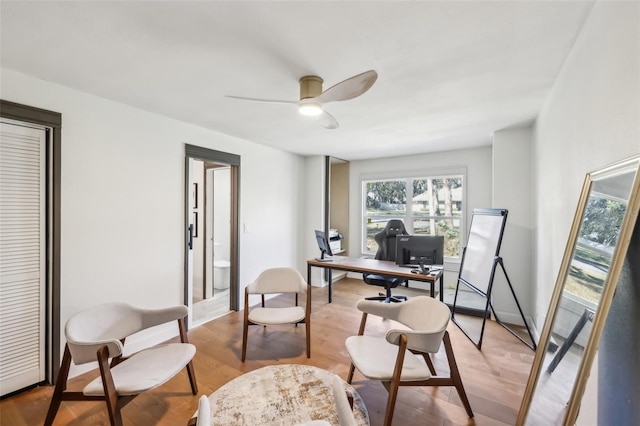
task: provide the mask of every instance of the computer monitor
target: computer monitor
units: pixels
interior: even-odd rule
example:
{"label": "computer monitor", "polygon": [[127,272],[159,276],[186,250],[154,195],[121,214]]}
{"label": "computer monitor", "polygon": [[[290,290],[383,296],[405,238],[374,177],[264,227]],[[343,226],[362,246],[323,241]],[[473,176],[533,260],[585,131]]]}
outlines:
{"label": "computer monitor", "polygon": [[443,265],[444,236],[414,235],[398,235],[396,238],[396,263],[400,265]]}
{"label": "computer monitor", "polygon": [[318,246],[321,252],[321,257],[315,260],[326,260],[325,256],[333,256],[330,246],[329,241],[326,237],[325,233],[323,231],[315,230],[315,234]]}

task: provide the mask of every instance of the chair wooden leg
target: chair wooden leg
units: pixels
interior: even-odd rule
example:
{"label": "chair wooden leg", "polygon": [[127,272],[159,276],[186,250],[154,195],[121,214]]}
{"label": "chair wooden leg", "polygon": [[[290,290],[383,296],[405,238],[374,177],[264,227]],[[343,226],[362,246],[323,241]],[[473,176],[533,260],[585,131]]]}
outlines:
{"label": "chair wooden leg", "polygon": [[358,335],[360,336],[364,334],[364,332],[366,324],[368,314],[365,312],[363,312],[361,319],[361,323],[360,323]]}
{"label": "chair wooden leg", "polygon": [[245,289],[244,311],[243,316],[243,337],[242,350],[241,361],[244,362],[246,358],[246,353],[248,333],[248,326],[249,304],[249,294],[246,288]]}
{"label": "chair wooden leg", "polygon": [[[368,314],[364,311],[361,318],[361,322],[359,328],[358,335],[360,336],[364,334],[364,332],[366,324]],[[350,366],[349,375],[348,373],[347,383],[351,384],[354,375],[355,369],[353,362],[352,362]]]}
{"label": "chair wooden leg", "polygon": [[71,354],[68,345],[65,345],[65,349],[62,361],[54,391],[44,424],[46,426],[52,425],[62,401],[62,396],[66,388],[66,384],[71,363]]}
{"label": "chair wooden leg", "polygon": [[437,374],[431,358],[429,354],[425,353],[423,353],[423,358],[424,358],[427,365],[431,374],[434,376],[438,375]]}
{"label": "chair wooden leg", "polygon": [[[305,316],[307,348],[307,358],[310,358],[311,346],[311,342],[310,338],[311,332],[311,295],[312,293],[311,286],[307,284],[305,302]],[[296,295],[297,298],[297,292]]]}
{"label": "chair wooden leg", "polygon": [[245,363],[247,346],[248,328],[248,324],[246,320],[247,319],[245,319],[243,327],[243,337],[242,350],[241,361]]}
{"label": "chair wooden leg", "polygon": [[460,374],[457,366],[450,339],[449,334],[446,330],[445,332],[443,340],[448,361],[450,369],[451,378],[457,391],[463,405],[469,417],[473,419],[474,415],[464,388]]}
{"label": "chair wooden leg", "polygon": [[350,384],[352,383],[353,378],[355,370],[355,367],[353,363],[351,363],[347,379],[347,383]]}
{"label": "chair wooden leg", "polygon": [[389,392],[385,414],[383,425],[386,426],[391,426],[394,412],[396,399],[397,399],[398,387],[397,383],[393,382],[390,382],[388,391]]}
{"label": "chair wooden leg", "polygon": [[[190,361],[186,366],[192,392],[193,395],[197,395],[198,391],[197,383],[195,374],[195,370],[193,365],[193,361]],[[181,341],[183,343],[188,343],[188,339],[184,323],[184,319],[180,318],[178,321],[178,324]]]}
{"label": "chair wooden leg", "polygon": [[108,358],[108,350],[106,346],[100,349],[97,353],[99,367],[103,386],[104,394],[111,425],[114,426],[122,426],[122,419],[118,402],[118,396],[109,367]]}
{"label": "chair wooden leg", "polygon": [[311,345],[310,336],[310,331],[311,333],[310,326],[310,318],[305,319],[306,333],[306,344],[307,358],[310,358],[310,354],[311,350],[310,345]]}
{"label": "chair wooden leg", "polygon": [[383,421],[384,426],[390,426],[392,422],[398,390],[400,384],[402,369],[408,341],[407,337],[401,334],[400,338],[398,352],[394,369],[393,377],[386,387],[387,387],[389,394],[385,414],[384,423]]}
{"label": "chair wooden leg", "polygon": [[196,380],[195,371],[193,364],[193,361],[190,361],[186,366],[189,379],[192,392],[193,396],[198,394],[198,389]]}

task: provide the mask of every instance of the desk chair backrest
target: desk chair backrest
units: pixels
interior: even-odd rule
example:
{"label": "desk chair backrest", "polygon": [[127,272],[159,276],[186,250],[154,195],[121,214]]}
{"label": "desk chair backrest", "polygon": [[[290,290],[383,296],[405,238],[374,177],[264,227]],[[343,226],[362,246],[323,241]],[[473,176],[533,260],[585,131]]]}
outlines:
{"label": "desk chair backrest", "polygon": [[[401,220],[393,219],[388,221],[385,227],[381,232],[377,233],[374,237],[378,245],[378,249],[375,256],[377,260],[396,261],[396,237],[399,235],[408,235],[405,228],[404,224]],[[398,302],[402,300],[406,300],[406,296],[392,296],[391,289],[396,287],[406,280],[399,278],[375,274],[363,273],[363,279],[366,284],[380,286],[385,288],[385,293],[381,293],[377,296],[366,298],[369,300],[375,300],[384,301],[385,303]]]}
{"label": "desk chair backrest", "polygon": [[[72,316],[65,324],[66,345],[58,377],[44,425],[51,426],[63,401],[105,401],[111,426],[123,426],[121,409],[141,393],[154,389],[170,380],[186,367],[191,386],[192,394],[197,395],[197,385],[192,360],[196,352],[195,345],[189,344],[184,324],[184,318],[188,313],[188,307],[180,305],[157,309],[144,309],[123,303],[105,303],[93,307]],[[125,340],[130,336],[141,331],[171,322],[177,323],[181,343],[166,343],[141,349],[137,352],[124,356]],[[99,368],[99,376],[85,386],[82,392],[67,390],[67,381],[72,362],[78,365],[96,361]]]}
{"label": "desk chair backrest", "polygon": [[125,338],[135,333],[157,325],[183,318],[188,314],[188,308],[182,305],[161,309],[146,309],[135,307],[125,303],[105,303],[91,308],[76,314],[68,320],[65,326],[65,335],[74,363],[78,365],[96,361],[96,353],[101,347],[106,346],[110,357],[122,355]]}
{"label": "desk chair backrest", "polygon": [[374,238],[378,245],[378,249],[374,258],[380,260],[396,261],[396,235],[408,235],[404,224],[401,220],[393,219],[387,222],[387,224],[383,230],[375,235]]}
{"label": "desk chair backrest", "polygon": [[303,276],[296,270],[292,268],[280,267],[263,270],[253,283],[248,284],[246,288],[249,294],[262,294],[285,293],[304,293],[307,289],[307,284]]}

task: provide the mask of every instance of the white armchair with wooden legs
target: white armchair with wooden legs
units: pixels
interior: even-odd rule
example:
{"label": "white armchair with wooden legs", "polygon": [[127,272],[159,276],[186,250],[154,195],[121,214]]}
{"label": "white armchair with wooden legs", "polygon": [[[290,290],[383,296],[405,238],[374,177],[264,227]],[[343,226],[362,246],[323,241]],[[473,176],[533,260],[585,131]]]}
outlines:
{"label": "white armchair with wooden legs", "polygon": [[[79,313],[70,318],[65,326],[66,344],[59,375],[44,425],[51,425],[62,401],[105,401],[111,425],[119,426],[123,424],[120,410],[140,393],[156,388],[169,380],[186,367],[193,395],[197,395],[197,386],[192,360],[196,351],[196,347],[188,342],[183,320],[189,309],[183,305],[162,309],[141,309],[122,303],[110,303],[97,306]],[[177,322],[181,343],[162,344],[144,349],[128,357],[123,356],[125,339],[134,333],[172,321]],[[97,361],[100,372],[99,376],[80,391],[67,391],[67,379],[72,360],[77,365]]]}
{"label": "white armchair with wooden legs", "polygon": [[[360,300],[356,306],[363,313],[358,336],[349,337],[346,341],[346,347],[352,362],[347,380],[351,384],[356,369],[367,379],[381,381],[389,393],[384,422],[385,426],[391,425],[399,386],[454,386],[469,417],[473,415],[456,363],[449,336],[446,330],[451,315],[448,306],[435,299],[425,296],[418,296],[398,304],[382,304],[376,301]],[[410,329],[390,329],[384,337],[365,336],[364,332],[368,313],[399,322]],[[437,376],[430,355],[438,352],[443,341],[450,371],[450,376]]]}
{"label": "white armchair with wooden legs", "polygon": [[[258,325],[263,326],[305,323],[306,329],[306,346],[307,358],[310,358],[310,324],[311,302],[311,291],[307,289],[307,283],[300,273],[296,269],[281,267],[268,269],[262,272],[253,283],[249,284],[245,289],[243,338],[242,351],[242,361],[244,362],[246,357],[248,330],[248,325]],[[265,307],[265,294],[278,294],[281,293],[295,293],[295,306],[283,307]],[[249,308],[249,295],[261,295],[261,307]],[[298,306],[298,297],[301,293],[306,296],[305,306]]]}

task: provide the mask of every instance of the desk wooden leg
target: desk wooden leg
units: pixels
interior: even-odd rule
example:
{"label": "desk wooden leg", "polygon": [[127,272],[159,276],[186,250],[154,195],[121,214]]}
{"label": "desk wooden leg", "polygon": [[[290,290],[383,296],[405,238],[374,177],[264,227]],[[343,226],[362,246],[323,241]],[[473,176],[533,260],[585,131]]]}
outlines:
{"label": "desk wooden leg", "polygon": [[328,267],[328,303],[331,303],[332,301],[332,269]]}
{"label": "desk wooden leg", "polygon": [[443,298],[444,294],[444,278],[443,280],[444,275],[443,272],[440,276],[439,281],[439,292],[440,290],[439,298],[441,302],[444,302]]}

